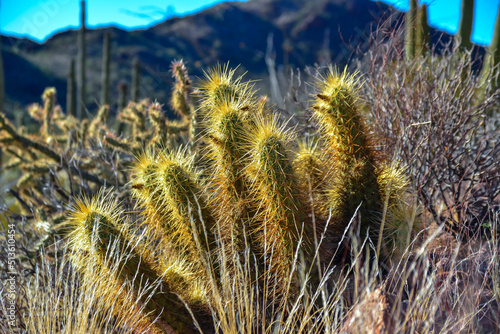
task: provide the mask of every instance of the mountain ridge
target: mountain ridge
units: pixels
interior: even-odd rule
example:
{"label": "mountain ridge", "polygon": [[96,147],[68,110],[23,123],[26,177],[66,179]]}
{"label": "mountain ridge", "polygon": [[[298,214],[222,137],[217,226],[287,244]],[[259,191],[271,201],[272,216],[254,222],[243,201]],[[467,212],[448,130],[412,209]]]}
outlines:
{"label": "mountain ridge", "polygon": [[[360,36],[375,19],[374,14],[388,10],[388,5],[367,0],[314,0],[306,2],[299,0],[252,0],[245,2],[230,2],[218,4],[200,12],[181,17],[170,18],[149,28],[127,31],[115,27],[88,29],[86,36],[87,50],[87,76],[88,98],[85,103],[91,112],[97,108],[100,91],[102,36],[107,29],[111,32],[111,89],[112,103],[117,104],[117,84],[122,81],[130,82],[132,58],[138,57],[141,63],[141,96],[154,98],[167,105],[172,83],[169,67],[172,60],[181,58],[186,61],[191,74],[198,77],[203,74],[202,69],[220,63],[230,63],[233,67],[241,64],[240,72],[249,71],[252,79],[264,78],[267,73],[265,59],[268,37],[272,36],[277,65],[292,68],[311,65],[325,57],[324,46],[328,46],[329,61],[344,64],[350,53],[346,42]],[[53,35],[43,43],[29,40],[2,36],[2,53],[4,60],[7,103],[7,111],[24,108],[29,103],[38,102],[45,86],[55,86],[60,104],[65,107],[66,81],[70,60],[77,57],[77,30],[71,29]]]}

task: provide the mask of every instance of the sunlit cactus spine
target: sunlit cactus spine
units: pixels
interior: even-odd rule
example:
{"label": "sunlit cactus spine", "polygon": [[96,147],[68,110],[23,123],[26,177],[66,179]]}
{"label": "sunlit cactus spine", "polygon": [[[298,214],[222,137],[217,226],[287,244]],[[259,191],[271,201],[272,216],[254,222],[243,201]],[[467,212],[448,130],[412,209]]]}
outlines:
{"label": "sunlit cactus spine", "polygon": [[[129,103],[120,116],[133,126],[132,135],[124,138],[107,135],[106,140],[114,147],[135,155],[136,160],[127,166],[130,176],[125,197],[131,192],[130,204],[136,206],[128,219],[109,193],[100,193],[92,200],[80,200],[69,217],[70,237],[77,267],[88,265],[101,266],[139,295],[147,282],[160,281],[159,290],[142,300],[148,324],[158,317],[157,328],[164,331],[193,332],[195,328],[187,310],[175,296],[181,297],[208,331],[213,329],[207,315],[218,289],[223,289],[222,278],[236,279],[243,260],[255,270],[249,274],[249,283],[263,289],[263,312],[267,312],[268,306],[286,302],[299,278],[296,265],[307,272],[309,282],[316,285],[322,278],[322,269],[317,272],[311,266],[331,269],[330,264],[339,265],[336,249],[347,241],[343,239],[349,222],[361,222],[362,237],[370,237],[375,243],[378,257],[401,255],[411,236],[418,209],[408,198],[408,180],[397,164],[384,161],[375,150],[360,113],[357,76],[332,69],[318,80],[316,97],[312,109],[313,119],[319,130],[315,136],[297,144],[294,132],[272,109],[266,109],[255,98],[252,84],[235,75],[235,70],[220,66],[207,72],[199,90],[199,110],[203,117],[202,154],[189,150],[189,142],[174,149],[163,144],[173,134],[160,104],[145,100]],[[96,137],[105,123],[108,107],[103,106],[94,120],[78,125],[83,136]],[[195,109],[188,95],[178,94],[175,103],[182,118]],[[187,72],[177,63],[178,92],[187,91]],[[25,165],[32,176],[22,181],[29,185],[41,166]],[[107,263],[115,263],[121,270],[111,271]],[[179,131],[179,142],[187,142]]]}
{"label": "sunlit cactus spine", "polygon": [[420,218],[421,210],[410,190],[409,179],[404,170],[397,162],[382,161],[377,168],[377,180],[380,190],[381,197],[384,204],[384,209],[385,215],[381,224],[379,233],[382,237],[377,244],[377,253],[385,259],[399,260],[420,228]]}
{"label": "sunlit cactus spine", "polygon": [[[374,148],[373,142],[368,133],[359,109],[358,92],[359,85],[356,74],[351,75],[347,73],[347,68],[341,73],[330,68],[329,73],[319,81],[316,102],[313,107],[313,117],[318,124],[322,140],[321,144],[327,159],[331,159],[332,169],[327,172],[331,178],[328,182],[323,196],[318,197],[323,203],[323,209],[319,212],[322,219],[329,215],[326,229],[328,242],[324,246],[335,246],[350,220],[356,213],[361,225],[362,237],[370,237],[377,245],[376,256],[389,257],[395,252],[401,254],[401,250],[408,246],[396,239],[403,235],[406,242],[415,230],[415,226],[406,226],[406,221],[398,216],[403,208],[408,207],[408,181],[403,170],[395,163],[390,163],[379,157]],[[323,247],[322,250],[328,258],[333,255],[335,250]],[[419,209],[415,207],[415,213]]]}
{"label": "sunlit cactus spine", "polygon": [[108,29],[104,34],[103,38],[102,57],[102,64],[101,83],[102,87],[101,96],[101,105],[109,105],[109,87],[110,77],[109,79],[110,73],[110,32]]}
{"label": "sunlit cactus spine", "polygon": [[294,156],[294,167],[296,171],[298,186],[304,197],[303,199],[308,205],[308,214],[312,217],[311,236],[311,243],[313,243],[314,247],[318,247],[322,233],[326,230],[326,223],[325,219],[320,219],[322,215],[325,216],[328,189],[333,177],[333,168],[329,162],[328,155],[325,154],[317,139],[310,139],[306,141],[299,141],[297,149]]}
{"label": "sunlit cactus spine", "polygon": [[[124,289],[133,288],[144,305],[145,322],[144,326],[153,333],[175,332],[180,333],[196,333],[191,315],[177,295],[180,294],[187,302],[192,304],[195,312],[202,314],[206,311],[202,305],[205,294],[203,285],[197,283],[197,278],[190,270],[191,265],[175,252],[169,250],[168,242],[162,243],[144,234],[139,238],[129,229],[128,225],[124,220],[124,214],[117,203],[111,197],[111,193],[102,191],[91,199],[78,200],[68,218],[67,224],[71,231],[69,235],[70,246],[73,251],[73,260],[77,268],[83,273],[86,266],[97,266],[101,270],[116,276],[117,280],[127,284]],[[125,295],[124,291],[110,291],[114,298],[118,298],[117,305],[131,302],[118,297]],[[156,292],[146,292],[149,286],[159,284]],[[94,277],[85,277],[86,282],[93,282]]]}
{"label": "sunlit cactus spine", "polygon": [[319,192],[319,189],[324,189],[332,174],[331,167],[327,166],[326,159],[317,140],[313,139],[310,139],[306,141],[299,141],[298,148],[295,154],[294,165],[300,180],[300,185],[306,194],[310,191]]}
{"label": "sunlit cactus spine", "polygon": [[472,48],[471,38],[473,26],[474,8],[474,0],[462,0],[461,5],[461,15],[458,29],[456,37],[457,39],[457,45],[460,45],[463,49],[468,50]]}

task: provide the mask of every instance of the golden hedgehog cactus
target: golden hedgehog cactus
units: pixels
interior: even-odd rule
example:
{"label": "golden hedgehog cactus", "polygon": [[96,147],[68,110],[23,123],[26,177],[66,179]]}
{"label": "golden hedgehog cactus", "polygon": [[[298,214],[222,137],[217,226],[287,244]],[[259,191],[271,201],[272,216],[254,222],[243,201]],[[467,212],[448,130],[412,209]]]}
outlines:
{"label": "golden hedgehog cactus", "polygon": [[[118,302],[124,305],[129,301],[119,296],[157,284],[157,289],[146,296],[137,294],[146,315],[144,326],[155,332],[195,333],[199,325],[205,333],[216,331],[218,325],[211,322],[210,309],[223,281],[229,281],[239,273],[241,259],[253,258],[256,268],[250,280],[265,288],[264,299],[282,303],[296,292],[285,292],[281,282],[296,284],[294,264],[298,257],[301,266],[311,273],[315,284],[321,279],[312,267],[330,268],[342,237],[353,216],[357,211],[363,234],[377,240],[382,223],[383,233],[378,246],[385,256],[405,244],[393,238],[407,238],[411,232],[403,233],[404,198],[407,191],[407,181],[399,168],[377,156],[359,111],[356,75],[349,75],[345,69],[341,74],[332,69],[318,81],[318,90],[312,110],[312,117],[319,130],[317,138],[296,142],[296,134],[272,111],[266,111],[255,96],[252,85],[226,66],[209,70],[199,88],[199,107],[195,108],[189,94],[191,83],[183,62],[174,62],[172,72],[176,81],[170,104],[182,119],[175,124],[166,118],[160,105],[146,100],[130,104],[121,114],[122,120],[132,123],[131,137],[122,139],[107,133],[104,138],[109,145],[123,152],[134,153],[136,160],[129,165],[128,185],[135,208],[133,213],[124,212],[111,191],[101,191],[94,198],[77,201],[68,219],[70,245],[76,267],[96,266],[127,286],[128,292],[115,291]],[[109,110],[104,105],[96,119],[88,124],[87,132],[92,137],[99,136],[98,120],[105,119]],[[203,117],[200,136],[191,131],[197,126],[196,115]]]}
{"label": "golden hedgehog cactus", "polygon": [[[203,297],[204,293],[203,283],[198,281],[191,269],[192,265],[177,252],[173,252],[168,243],[154,235],[143,235],[139,240],[132,228],[123,221],[124,215],[118,204],[111,197],[112,193],[102,191],[90,200],[86,199],[78,200],[69,216],[67,223],[71,231],[69,235],[70,247],[74,252],[73,258],[77,267],[96,266],[103,271],[115,272],[117,281],[125,282],[137,292],[146,289],[148,285],[159,284],[158,291],[151,296],[145,295],[140,296],[146,313],[152,313],[148,316],[150,324],[151,331],[159,333],[173,329],[179,333],[192,333],[196,332],[191,320],[191,316],[177,295],[182,295],[193,307],[197,307],[199,312],[206,313]],[[116,295],[118,304],[128,303],[119,297],[128,291],[116,291]],[[86,277],[88,281],[92,282],[94,277]],[[113,270],[113,266],[118,266],[118,270]]]}

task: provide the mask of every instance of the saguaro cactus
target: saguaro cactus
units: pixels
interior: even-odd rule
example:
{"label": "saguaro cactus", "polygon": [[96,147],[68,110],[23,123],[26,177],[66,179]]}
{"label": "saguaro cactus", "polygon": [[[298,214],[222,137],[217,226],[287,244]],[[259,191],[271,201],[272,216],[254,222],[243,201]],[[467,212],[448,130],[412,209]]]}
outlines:
{"label": "saguaro cactus", "polygon": [[[493,68],[500,63],[500,4],[498,10],[492,39],[484,59],[482,68],[481,75],[482,84],[485,85],[491,70]],[[494,87],[498,87],[499,82],[493,82]]]}
{"label": "saguaro cactus", "polygon": [[110,33],[108,29],[104,34],[103,38],[102,59],[102,71],[101,76],[102,74],[101,81],[102,83],[101,102],[102,105],[109,104],[109,84],[110,78],[109,80],[110,70]]}
{"label": "saguaro cactus", "polygon": [[1,49],[2,49],[1,44],[1,35],[0,38],[0,111],[2,111],[3,112],[5,92],[4,77],[3,61]]}
{"label": "saguaro cactus", "polygon": [[472,47],[471,38],[473,26],[474,8],[474,0],[462,0],[461,5],[461,15],[458,30],[456,35],[458,40],[457,42],[461,47],[465,49],[469,49]]}
{"label": "saguaro cactus", "polygon": [[70,115],[75,116],[75,91],[76,87],[75,76],[75,60],[71,58],[69,73],[68,71],[67,84],[67,88],[66,107],[66,111],[67,115]]}
{"label": "saguaro cactus", "polygon": [[80,2],[81,6],[81,13],[80,11],[81,18],[80,27],[78,37],[79,42],[78,57],[78,93],[76,109],[76,115],[79,120],[83,117],[85,108],[86,88],[86,44],[85,40],[86,26],[86,10],[85,1],[83,0]]}
{"label": "saguaro cactus", "polygon": [[139,98],[140,90],[139,84],[140,80],[140,63],[138,58],[137,57],[133,59],[132,68],[132,87],[131,91],[132,95],[132,101],[137,102]]}
{"label": "saguaro cactus", "polygon": [[423,4],[417,8],[417,12],[415,38],[416,48],[416,52],[422,52],[430,43],[429,27],[428,22],[428,17],[427,4]]}
{"label": "saguaro cactus", "polygon": [[405,39],[406,57],[412,60],[415,55],[415,27],[417,12],[417,0],[410,0],[409,3],[410,7],[406,13],[405,24],[406,25],[405,32]]}

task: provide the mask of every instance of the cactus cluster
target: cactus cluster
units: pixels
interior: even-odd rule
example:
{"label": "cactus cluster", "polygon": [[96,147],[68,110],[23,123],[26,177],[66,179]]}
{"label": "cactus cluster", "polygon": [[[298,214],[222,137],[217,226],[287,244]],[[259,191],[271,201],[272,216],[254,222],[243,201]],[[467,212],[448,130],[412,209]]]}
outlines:
{"label": "cactus cluster", "polygon": [[[319,128],[318,137],[305,142],[297,141],[295,130],[279,120],[278,113],[258,102],[252,85],[226,66],[207,71],[199,89],[199,112],[202,117],[197,145],[191,145],[194,108],[189,95],[190,80],[183,64],[177,61],[171,68],[176,79],[171,105],[183,119],[178,125],[186,123],[186,136],[176,136],[176,145],[169,144],[174,126],[162,116],[159,104],[143,101],[129,104],[120,117],[133,126],[130,136],[124,139],[106,138],[113,147],[135,155],[135,162],[129,166],[131,197],[126,200],[135,204],[135,210],[127,213],[125,204],[116,200],[117,190],[101,190],[91,199],[78,199],[68,218],[69,238],[75,264],[83,273],[89,265],[110,273],[119,282],[127,282],[128,291],[116,291],[118,303],[128,303],[121,296],[157,284],[155,292],[141,299],[145,326],[156,332],[194,333],[200,326],[204,332],[214,331],[218,325],[211,322],[210,307],[222,281],[234,276],[238,270],[238,259],[252,259],[255,268],[252,280],[264,288],[266,305],[284,302],[298,292],[284,291],[284,282],[297,282],[292,266],[298,262],[305,268],[319,267],[319,273],[311,268],[312,282],[320,280],[321,272],[340,260],[337,250],[346,244],[341,238],[354,216],[364,236],[378,241],[378,254],[388,257],[401,243],[394,238],[408,240],[411,230],[398,215],[407,191],[407,181],[400,168],[384,160],[373,148],[373,143],[360,115],[356,76],[332,69],[317,81],[318,92],[312,110],[312,119]],[[151,122],[155,130],[148,133],[146,122]],[[93,121],[88,128],[89,133],[95,126]]]}
{"label": "cactus cluster", "polygon": [[[108,104],[101,105],[94,117],[78,120],[75,116],[74,90],[69,90],[66,113],[57,102],[57,91],[53,88],[47,88],[42,95],[42,104],[35,103],[28,107],[28,113],[32,119],[31,123],[25,120],[26,126],[15,127],[4,114],[0,114],[0,146],[6,154],[4,170],[23,171],[11,193],[18,199],[20,213],[29,215],[32,206],[42,207],[48,216],[62,216],[63,209],[58,202],[68,203],[72,196],[83,191],[92,191],[103,185],[113,185],[120,188],[130,180],[125,170],[134,161],[133,156],[151,143],[157,146],[173,147],[181,143],[192,143],[192,138],[196,132],[194,122],[195,108],[189,99],[189,91],[185,84],[173,92],[174,97],[180,89],[187,100],[186,104],[188,109],[178,121],[168,120],[161,105],[145,99],[127,104],[117,115],[118,120],[126,126],[118,134],[113,130],[116,120],[110,117],[111,109]],[[69,87],[75,87],[74,71],[71,71],[68,81]],[[102,146],[109,148],[113,153],[109,156],[102,156]],[[54,197],[54,201],[48,201],[47,196]],[[184,67],[181,61],[174,64]],[[55,185],[47,188],[48,183]]]}

